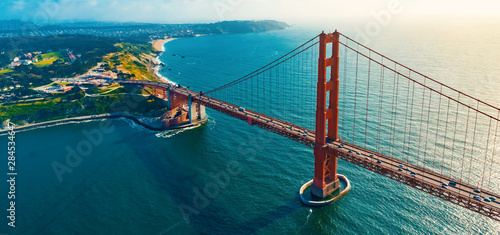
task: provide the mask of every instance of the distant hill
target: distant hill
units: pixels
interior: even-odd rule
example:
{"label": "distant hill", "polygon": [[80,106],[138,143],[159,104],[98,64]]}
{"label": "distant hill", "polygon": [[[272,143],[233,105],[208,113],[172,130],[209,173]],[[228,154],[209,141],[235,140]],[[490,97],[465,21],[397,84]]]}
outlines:
{"label": "distant hill", "polygon": [[123,41],[148,42],[152,40],[168,37],[192,37],[198,34],[215,34],[244,33],[259,32],[284,29],[290,26],[286,23],[272,20],[263,20],[261,21],[224,21],[215,23],[203,24],[161,24],[139,23],[113,23],[91,22],[65,23],[50,25],[40,25],[29,22],[21,21],[0,21],[0,38],[5,38],[39,36],[68,35],[72,35],[76,34],[97,36],[123,40]]}
{"label": "distant hill", "polygon": [[278,21],[270,20],[263,20],[261,21],[226,21],[208,24],[199,24],[194,26],[194,31],[199,34],[216,34],[239,33],[243,33],[260,32],[274,30],[280,30],[289,27],[288,23]]}

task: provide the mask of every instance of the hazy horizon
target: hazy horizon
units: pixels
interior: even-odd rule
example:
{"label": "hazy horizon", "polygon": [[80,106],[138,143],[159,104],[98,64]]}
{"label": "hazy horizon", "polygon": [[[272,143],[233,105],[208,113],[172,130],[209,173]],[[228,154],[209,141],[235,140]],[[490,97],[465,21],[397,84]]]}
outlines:
{"label": "hazy horizon", "polygon": [[144,2],[129,0],[95,0],[91,1],[49,0],[42,1],[30,0],[9,0],[0,2],[0,20],[18,19],[43,24],[49,24],[73,22],[125,22],[148,23],[206,23],[229,20],[277,20],[286,22],[290,24],[297,24],[335,20],[349,20],[362,22],[375,17],[381,12],[390,12],[402,19],[410,20],[441,19],[445,21],[450,18],[464,17],[468,20],[488,20],[500,17],[500,3],[492,0],[480,0],[473,2],[444,0],[436,3],[430,0],[415,1],[409,0],[379,0],[369,1],[356,0],[335,2],[327,0],[316,0],[312,1],[296,0],[194,0],[187,1],[155,0]]}

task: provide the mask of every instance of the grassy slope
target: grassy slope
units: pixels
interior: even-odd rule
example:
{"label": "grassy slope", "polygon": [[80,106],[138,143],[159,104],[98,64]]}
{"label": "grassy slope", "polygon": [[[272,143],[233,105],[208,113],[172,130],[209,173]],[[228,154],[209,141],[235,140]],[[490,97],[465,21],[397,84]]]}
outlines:
{"label": "grassy slope", "polygon": [[[101,114],[105,113],[120,112],[126,111],[130,113],[141,114],[146,114],[153,110],[165,109],[163,105],[157,97],[145,97],[132,94],[109,94],[109,95],[98,97],[84,97],[77,100],[69,101],[63,98],[58,98],[48,101],[12,105],[0,106],[0,121],[3,122],[9,117],[14,124],[21,125],[27,122],[28,123],[41,122],[66,118],[70,117]],[[128,104],[135,104],[133,105],[126,105]]]}
{"label": "grassy slope", "polygon": [[0,70],[0,74],[6,73],[10,73],[14,71],[10,69],[2,69],[4,70]]}
{"label": "grassy slope", "polygon": [[52,65],[54,61],[55,61],[58,59],[63,59],[63,57],[62,53],[58,51],[59,52],[54,52],[37,55],[36,57],[39,61],[36,63],[33,64],[37,67],[43,67]]}
{"label": "grassy slope", "polygon": [[43,67],[52,65],[54,61],[55,61],[59,58],[52,58],[50,59],[42,60],[36,63],[33,64],[37,67]]}
{"label": "grassy slope", "polygon": [[57,58],[61,58],[63,57],[62,53],[58,51],[59,52],[54,52],[42,54],[41,54],[36,57],[43,60],[44,59]]}
{"label": "grassy slope", "polygon": [[106,57],[105,56],[105,61],[109,64],[111,68],[119,68],[127,71],[134,76],[136,80],[160,81],[154,74],[153,67],[154,67],[153,63],[155,54],[153,53],[153,49],[152,45],[148,44],[147,45],[126,43],[120,43],[115,46],[121,51],[118,53],[114,53]]}
{"label": "grassy slope", "polygon": [[[120,85],[116,84],[111,86],[106,89],[99,89],[97,93],[110,92],[105,95],[98,97],[84,97],[70,102],[67,97],[55,98],[48,101],[27,103],[23,104],[0,106],[0,121],[5,121],[8,117],[13,122],[17,124],[40,122],[78,116],[91,115],[114,112],[127,111],[130,113],[145,114],[152,110],[166,109],[157,97],[146,97],[122,93],[130,93],[130,89],[120,88],[112,90]],[[126,43],[119,43],[115,45],[119,50],[119,52],[108,54],[102,59],[109,64],[109,69],[116,68],[126,70],[136,77],[131,79],[156,81],[160,80],[153,74],[153,63],[155,54],[151,45],[134,44]],[[39,66],[41,62],[51,63],[58,59],[53,57],[61,55],[60,52],[43,54],[41,57],[52,58],[47,60],[41,61],[34,65]],[[125,105],[133,100],[139,104],[132,108]],[[148,94],[143,89],[138,94]],[[119,110],[124,107],[127,110]],[[135,100],[139,97],[138,101]]]}

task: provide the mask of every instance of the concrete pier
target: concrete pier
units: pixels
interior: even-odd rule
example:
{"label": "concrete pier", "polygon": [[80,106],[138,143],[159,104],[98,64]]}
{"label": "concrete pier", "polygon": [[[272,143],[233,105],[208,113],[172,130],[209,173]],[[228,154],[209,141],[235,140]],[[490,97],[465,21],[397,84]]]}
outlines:
{"label": "concrete pier", "polygon": [[189,94],[188,99],[189,115],[189,119],[190,123],[197,122],[195,121],[203,120],[207,119],[205,108],[206,107],[197,103],[192,102],[192,96],[190,95]]}

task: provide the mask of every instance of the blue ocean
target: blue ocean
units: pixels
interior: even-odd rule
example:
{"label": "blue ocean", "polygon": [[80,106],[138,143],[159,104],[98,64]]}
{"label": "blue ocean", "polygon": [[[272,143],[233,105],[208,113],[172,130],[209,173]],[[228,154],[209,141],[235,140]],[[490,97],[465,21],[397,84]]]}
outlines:
{"label": "blue ocean", "polygon": [[[283,137],[247,124],[226,115],[207,109],[210,122],[195,128],[158,133],[147,130],[127,120],[99,121],[62,125],[16,133],[17,168],[16,195],[16,229],[7,226],[7,183],[3,180],[0,189],[4,214],[0,231],[11,234],[497,234],[500,230],[498,222],[346,162],[339,161],[338,172],[348,177],[353,187],[347,195],[331,205],[320,208],[311,208],[300,204],[298,189],[313,177],[314,159],[312,149]],[[466,93],[495,105],[500,104],[498,56],[500,52],[500,33],[494,24],[464,25],[457,27],[415,24],[411,26],[390,25],[365,42],[372,48],[412,68]],[[165,51],[159,59],[167,65],[159,72],[169,80],[197,91],[207,91],[236,79],[270,62],[319,34],[323,28],[296,25],[285,30],[244,34],[234,34],[177,39],[165,44]],[[346,23],[336,28],[346,35],[356,37],[358,30]],[[56,174],[53,167],[60,163],[69,167],[63,175]],[[67,156],[75,151],[80,160],[70,157],[73,161],[67,165]],[[7,136],[0,136],[0,146],[7,146]],[[89,141],[91,145],[82,146],[82,141]]]}

